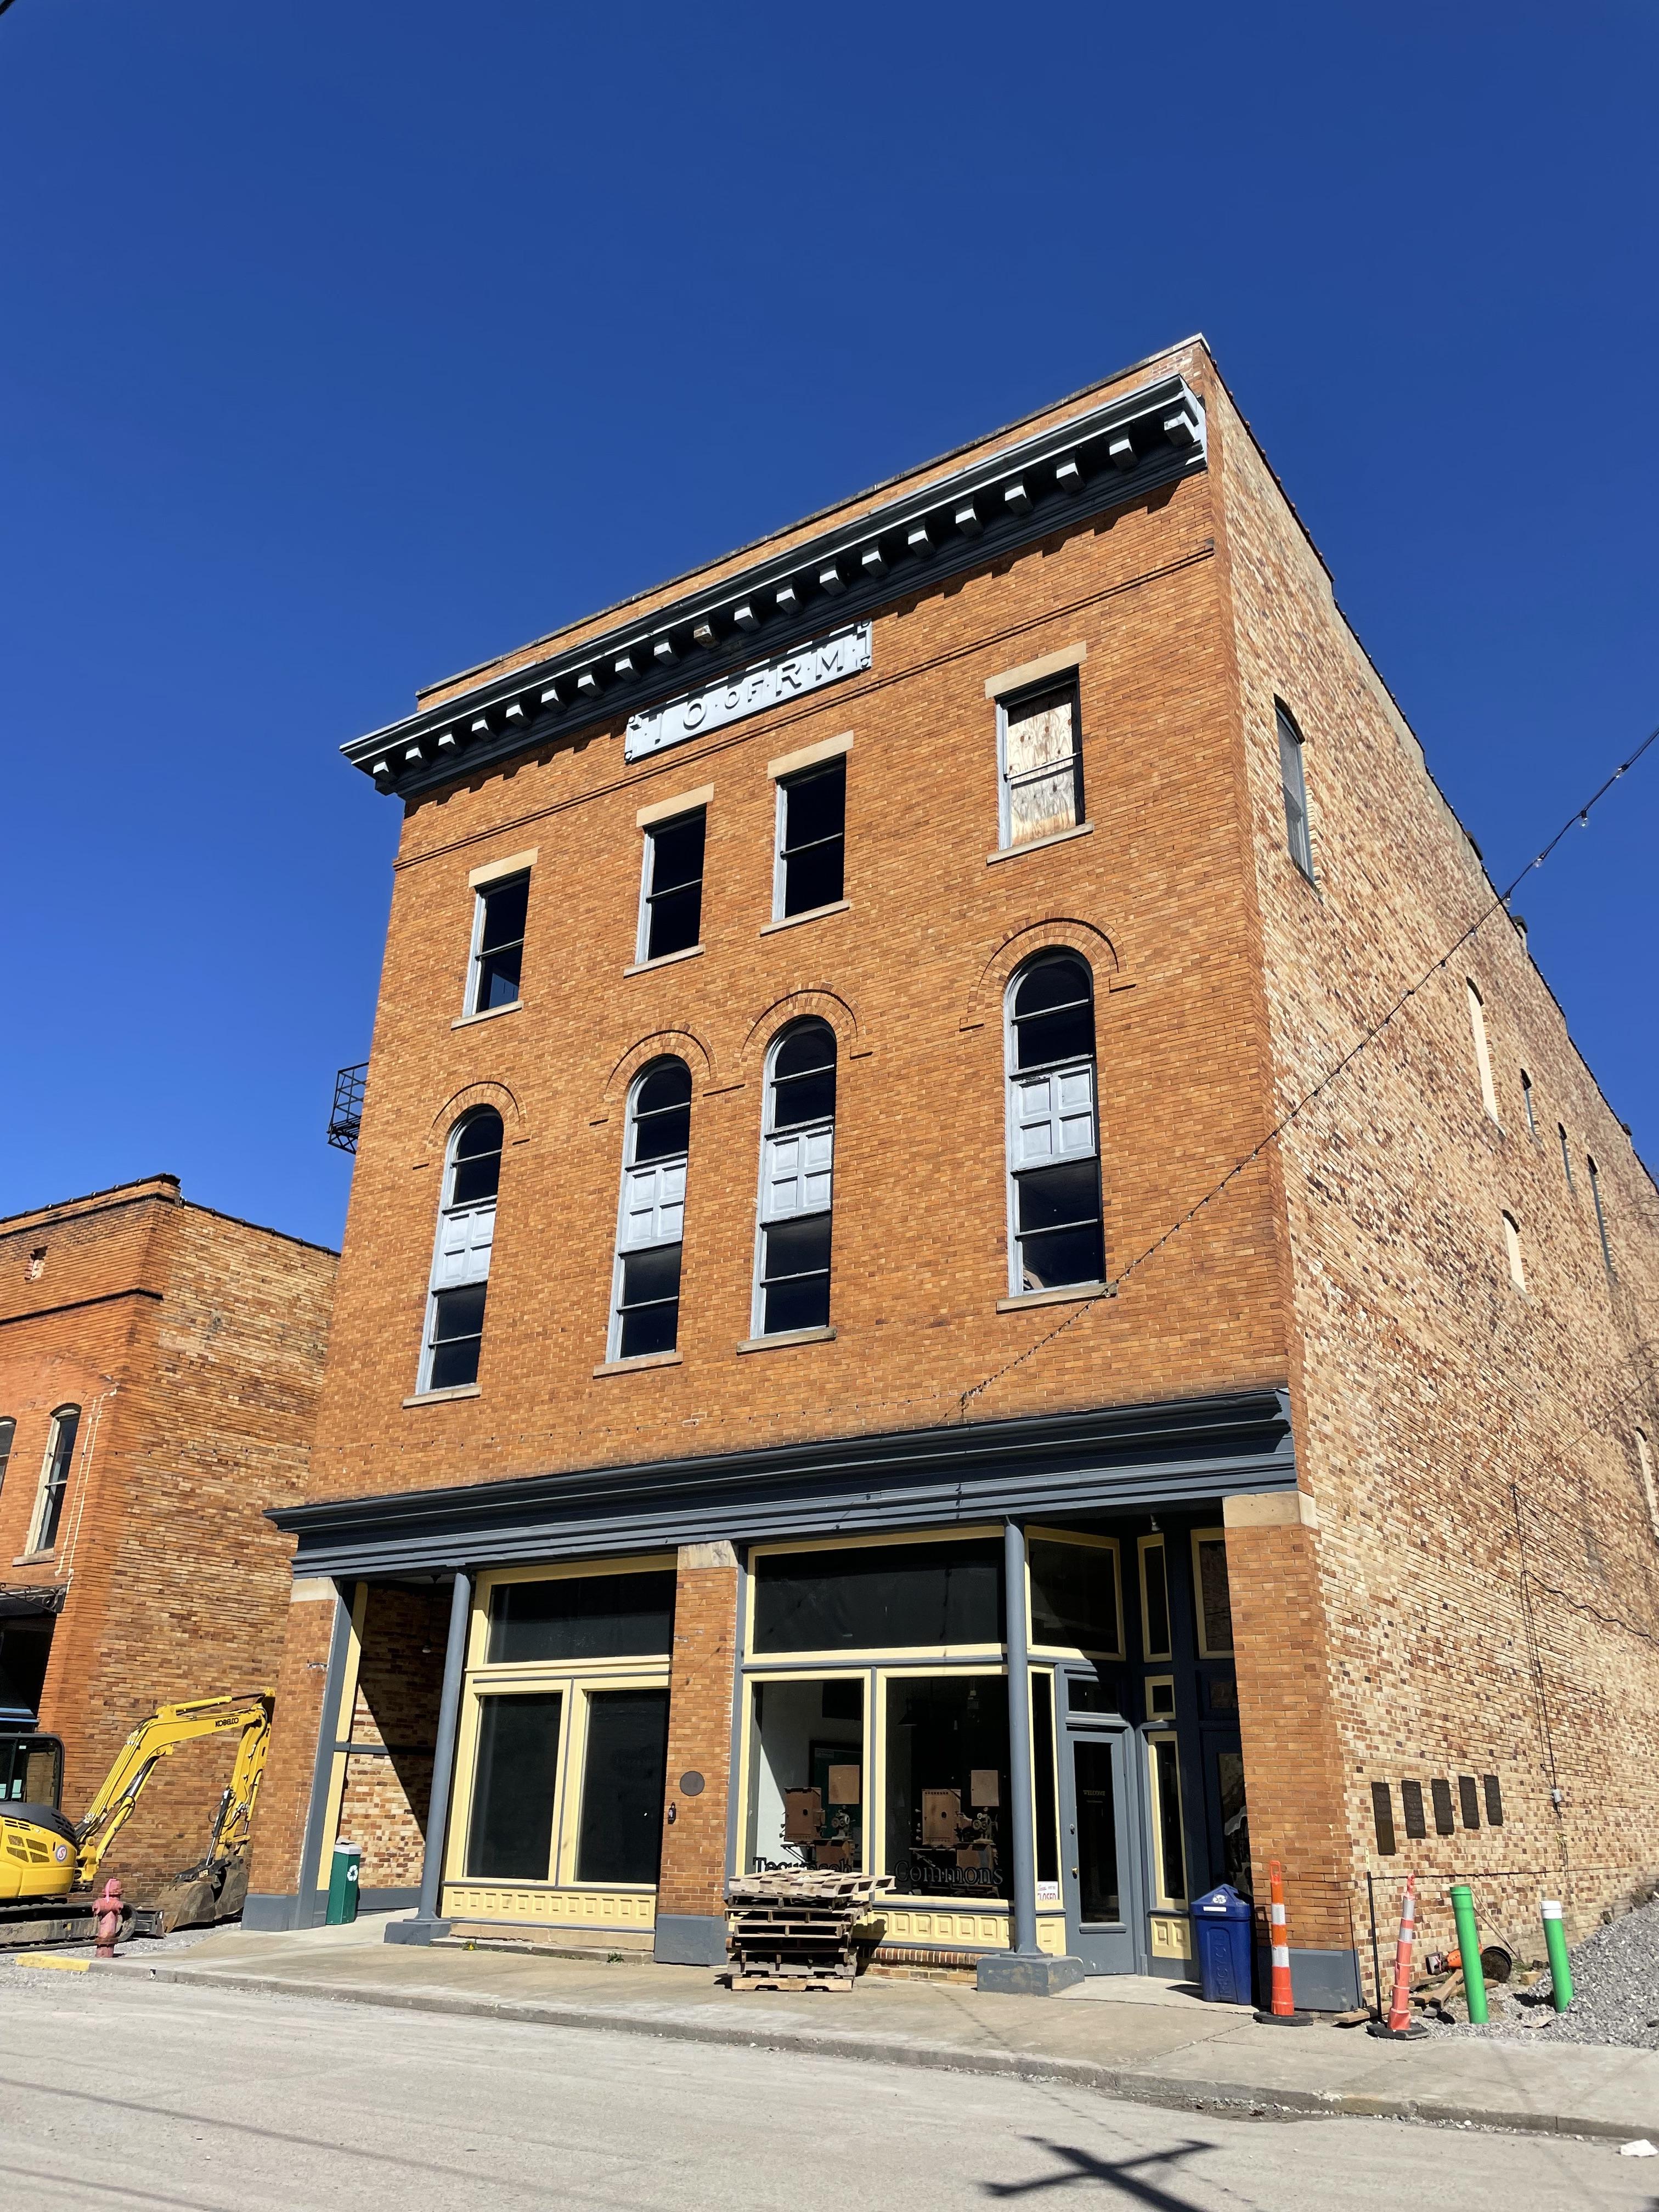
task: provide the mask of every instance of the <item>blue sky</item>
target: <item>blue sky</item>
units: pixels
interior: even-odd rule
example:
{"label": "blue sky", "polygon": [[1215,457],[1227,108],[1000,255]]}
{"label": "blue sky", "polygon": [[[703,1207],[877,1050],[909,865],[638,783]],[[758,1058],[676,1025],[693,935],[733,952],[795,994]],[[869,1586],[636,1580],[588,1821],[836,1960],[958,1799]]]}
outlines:
{"label": "blue sky", "polygon": [[[407,709],[416,686],[753,537],[1201,328],[1333,569],[1339,594],[1495,872],[1508,873],[1659,717],[1654,614],[1655,101],[1659,19],[1650,5],[1121,7],[560,8],[524,0],[292,0],[264,10],[198,0],[18,0],[0,20],[0,708],[7,830],[0,967],[9,1002],[0,1212],[170,1168],[204,1203],[337,1242],[350,1164],[322,1139],[334,1068],[368,1052],[398,812],[338,760],[337,744]],[[1523,894],[1534,950],[1615,1109],[1659,1163],[1653,1007],[1659,751]]]}

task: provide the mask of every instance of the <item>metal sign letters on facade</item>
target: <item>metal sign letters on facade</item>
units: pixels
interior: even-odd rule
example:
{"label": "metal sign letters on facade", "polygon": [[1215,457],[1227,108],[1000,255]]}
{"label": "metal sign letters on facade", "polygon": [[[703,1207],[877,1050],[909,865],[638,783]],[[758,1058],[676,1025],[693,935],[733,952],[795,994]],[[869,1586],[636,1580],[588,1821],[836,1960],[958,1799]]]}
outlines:
{"label": "metal sign letters on facade", "polygon": [[869,668],[872,659],[871,624],[866,622],[851,625],[789,653],[758,664],[735,675],[629,719],[625,735],[625,758],[630,762]]}

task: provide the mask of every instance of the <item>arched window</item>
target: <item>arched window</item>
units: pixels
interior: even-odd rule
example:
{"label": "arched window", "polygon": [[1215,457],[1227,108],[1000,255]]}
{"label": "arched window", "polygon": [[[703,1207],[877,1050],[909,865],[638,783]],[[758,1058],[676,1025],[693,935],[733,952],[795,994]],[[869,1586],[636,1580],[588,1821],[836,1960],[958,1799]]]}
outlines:
{"label": "arched window", "polygon": [[1091,973],[1085,961],[1072,952],[1040,953],[1017,974],[1007,994],[1008,1150],[1010,1188],[1011,1289],[1013,1294],[1100,1282],[1104,1272]]}
{"label": "arched window", "polygon": [[32,1553],[51,1552],[56,1546],[72,1467],[81,1415],[79,1406],[60,1406],[52,1414],[46,1457],[43,1465],[33,1536],[27,1548]]}
{"label": "arched window", "polygon": [[808,1018],[787,1027],[775,1041],[769,1054],[764,1109],[755,1334],[769,1335],[829,1325],[837,1040],[828,1023]]}
{"label": "arched window", "polygon": [[609,1357],[618,1359],[676,1350],[690,1132],[691,1078],[686,1064],[676,1057],[653,1061],[635,1080],[629,1097]]}
{"label": "arched window", "polygon": [[447,1150],[445,1179],[431,1279],[420,1387],[422,1391],[459,1388],[477,1383],[504,1133],[500,1113],[487,1107],[463,1117],[453,1128]]}

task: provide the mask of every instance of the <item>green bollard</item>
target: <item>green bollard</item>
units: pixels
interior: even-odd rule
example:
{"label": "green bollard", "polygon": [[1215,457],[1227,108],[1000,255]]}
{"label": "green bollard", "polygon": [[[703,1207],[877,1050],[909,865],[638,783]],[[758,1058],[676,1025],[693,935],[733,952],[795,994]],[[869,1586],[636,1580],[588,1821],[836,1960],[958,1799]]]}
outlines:
{"label": "green bollard", "polygon": [[1562,1905],[1559,1901],[1545,1900],[1541,1907],[1546,1942],[1551,1972],[1553,2003],[1557,2013],[1565,2013],[1572,2002],[1573,1990],[1567,1945],[1563,1925]]}
{"label": "green bollard", "polygon": [[357,1916],[360,1867],[362,1853],[359,1846],[341,1842],[335,1846],[331,1863],[325,1917],[328,1926],[354,1923]]}
{"label": "green bollard", "polygon": [[1482,2025],[1489,2020],[1488,2008],[1472,1891],[1468,1884],[1454,1883],[1450,1892],[1456,1928],[1470,2022]]}

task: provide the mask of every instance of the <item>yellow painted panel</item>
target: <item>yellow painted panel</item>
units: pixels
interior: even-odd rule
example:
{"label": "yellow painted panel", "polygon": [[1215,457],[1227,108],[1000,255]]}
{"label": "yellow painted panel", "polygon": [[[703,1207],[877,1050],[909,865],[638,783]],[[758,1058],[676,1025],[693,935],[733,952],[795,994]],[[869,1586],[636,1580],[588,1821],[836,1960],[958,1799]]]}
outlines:
{"label": "yellow painted panel", "polygon": [[1194,1956],[1190,1922],[1184,1918],[1154,1915],[1150,1917],[1151,1948],[1153,1956],[1188,1960]]}
{"label": "yellow painted panel", "polygon": [[528,1923],[554,1926],[580,1926],[584,1931],[604,1927],[648,1930],[654,1927],[655,1893],[608,1893],[507,1888],[451,1881],[444,1886],[441,1911],[445,1917]]}

